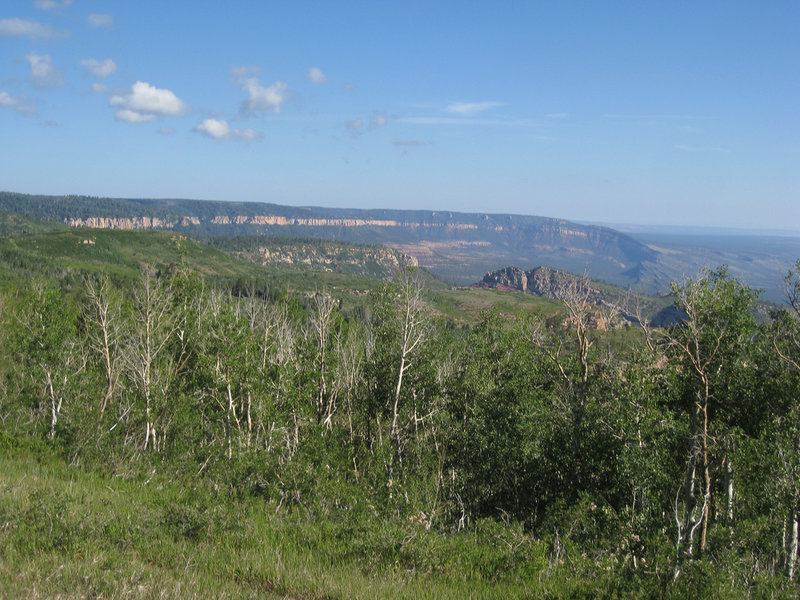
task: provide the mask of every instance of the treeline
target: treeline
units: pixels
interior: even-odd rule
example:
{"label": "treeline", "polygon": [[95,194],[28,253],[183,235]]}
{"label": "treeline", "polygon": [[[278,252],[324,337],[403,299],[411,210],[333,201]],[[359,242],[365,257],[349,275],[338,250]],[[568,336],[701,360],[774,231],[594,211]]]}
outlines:
{"label": "treeline", "polygon": [[112,198],[77,195],[51,196],[0,191],[0,212],[7,212],[35,218],[62,221],[71,218],[83,218],[96,217],[119,218],[151,217],[171,221],[178,221],[183,217],[197,217],[205,221],[221,215],[234,217],[238,215],[254,216],[262,214],[266,211],[270,214],[290,217],[309,216],[309,210],[287,206],[256,202],[238,202],[173,199],[156,199]]}
{"label": "treeline", "polygon": [[136,285],[121,288],[102,278],[86,278],[77,293],[67,293],[54,282],[37,282],[2,297],[2,428],[11,435],[46,438],[69,462],[129,478],[154,467],[182,478],[202,478],[233,493],[261,497],[272,506],[335,519],[338,513],[416,524],[423,533],[453,536],[491,520],[500,527],[523,528],[532,539],[548,540],[554,558],[579,556],[588,570],[575,577],[612,572],[621,589],[656,596],[675,585],[698,591],[718,580],[743,593],[796,590],[800,500],[800,262],[787,278],[789,304],[766,325],[757,325],[752,316],[756,294],[721,269],[672,287],[685,321],[670,329],[643,329],[625,345],[605,343],[616,315],[600,314],[577,284],[559,290],[566,317],[554,326],[529,313],[510,320],[490,311],[474,326],[446,324],[427,305],[413,267],[405,269],[355,314],[343,314],[339,302],[323,291],[303,297],[212,288],[185,268],[166,273],[145,269]]}

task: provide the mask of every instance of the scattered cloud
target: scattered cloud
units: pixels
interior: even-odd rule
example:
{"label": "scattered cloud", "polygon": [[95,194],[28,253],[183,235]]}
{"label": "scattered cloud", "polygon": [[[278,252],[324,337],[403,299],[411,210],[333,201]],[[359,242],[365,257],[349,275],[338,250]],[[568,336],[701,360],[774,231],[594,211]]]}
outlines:
{"label": "scattered cloud", "polygon": [[0,37],[27,37],[31,39],[47,39],[59,37],[64,37],[67,33],[55,30],[50,26],[31,20],[15,18],[8,18],[6,19],[0,19]]}
{"label": "scattered cloud", "polygon": [[55,121],[51,120],[48,120],[43,123],[45,127],[53,128],[58,127],[59,127],[59,123]]}
{"label": "scattered cloud", "polygon": [[103,83],[97,82],[96,82],[92,84],[92,92],[97,93],[105,93],[109,92],[109,89],[107,85]]}
{"label": "scattered cloud", "polygon": [[157,88],[145,82],[136,81],[129,92],[112,96],[109,100],[109,105],[121,108],[116,114],[117,119],[132,123],[151,121],[160,116],[182,116],[189,112],[190,106],[182,101],[170,90]]}
{"label": "scattered cloud", "polygon": [[258,66],[252,65],[254,66],[239,66],[231,67],[230,72],[234,79],[237,84],[241,84],[244,79],[258,75],[261,71],[261,68]]}
{"label": "scattered cloud", "polygon": [[103,28],[110,29],[114,24],[114,17],[110,14],[106,14],[92,13],[87,16],[87,22],[91,27],[96,28]]}
{"label": "scattered cloud", "polygon": [[551,113],[546,115],[546,118],[551,119],[564,119],[569,117],[569,113]]}
{"label": "scattered cloud", "polygon": [[164,135],[172,135],[176,133],[175,129],[171,127],[162,127],[157,130],[158,135],[159,134]]}
{"label": "scattered cloud", "polygon": [[346,89],[350,91],[354,90],[356,89],[356,85],[351,83],[344,83],[343,86]]}
{"label": "scattered cloud", "polygon": [[695,153],[730,153],[730,149],[722,147],[699,146],[679,145],[675,145],[676,149],[684,152]]}
{"label": "scattered cloud", "polygon": [[63,0],[59,1],[55,0],[35,0],[34,5],[38,8],[44,10],[50,10],[66,8],[71,5],[73,0]]}
{"label": "scattered cloud", "polygon": [[154,114],[142,113],[128,109],[120,109],[115,114],[115,119],[129,123],[136,123],[149,122],[154,120],[158,117]]}
{"label": "scattered cloud", "polygon": [[231,128],[227,121],[211,118],[207,118],[197,125],[193,130],[217,140],[237,139],[240,140],[254,140],[262,137],[261,133],[252,129],[239,129]]}
{"label": "scattered cloud", "polygon": [[249,129],[234,129],[231,134],[236,138],[244,140],[253,140],[260,139],[264,136],[261,133],[253,129],[247,128]]}
{"label": "scattered cloud", "polygon": [[115,72],[117,67],[112,59],[99,60],[91,58],[93,59],[85,59],[80,61],[80,64],[88,70],[93,77],[104,78]]}
{"label": "scattered cloud", "polygon": [[12,96],[5,91],[0,91],[0,108],[9,108],[24,114],[36,114],[36,107],[31,101],[24,97],[18,96]]}
{"label": "scattered cloud", "polygon": [[285,82],[277,81],[269,86],[264,86],[256,76],[260,73],[260,66],[237,66],[231,68],[232,82],[248,94],[248,98],[242,102],[241,113],[247,116],[252,116],[269,112],[274,109],[276,113],[280,112],[280,107],[289,97],[289,87]]}
{"label": "scattered cloud", "polygon": [[326,75],[317,67],[311,67],[307,73],[307,77],[312,83],[319,84],[327,83],[328,79]]}
{"label": "scattered cloud", "polygon": [[50,55],[41,55],[31,52],[24,56],[29,63],[31,70],[31,78],[35,86],[39,87],[58,86],[64,83],[63,77],[59,71],[53,66]]}
{"label": "scattered cloud", "polygon": [[490,101],[488,102],[457,102],[451,103],[445,108],[445,112],[456,114],[463,116],[474,116],[480,113],[493,108],[499,107],[504,105],[504,103]]}
{"label": "scattered cloud", "polygon": [[345,127],[353,136],[358,136],[367,131],[374,131],[387,125],[389,120],[385,114],[377,110],[373,110],[371,114],[366,119],[358,118],[345,121]]}
{"label": "scattered cloud", "polygon": [[261,113],[266,113],[274,109],[275,113],[279,113],[281,105],[287,100],[289,93],[289,87],[285,82],[277,81],[269,86],[264,87],[256,77],[245,77],[240,83],[243,90],[248,94],[248,98],[242,104],[242,112],[247,115],[253,115]]}

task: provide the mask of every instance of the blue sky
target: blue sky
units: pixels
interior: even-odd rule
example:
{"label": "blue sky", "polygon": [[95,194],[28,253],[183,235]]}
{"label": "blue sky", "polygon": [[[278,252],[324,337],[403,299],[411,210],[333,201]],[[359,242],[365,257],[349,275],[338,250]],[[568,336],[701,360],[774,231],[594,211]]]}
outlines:
{"label": "blue sky", "polygon": [[0,7],[0,189],[29,193],[277,202],[281,204],[518,213],[600,222],[800,229],[800,1],[671,1],[457,2],[201,1],[6,0]]}

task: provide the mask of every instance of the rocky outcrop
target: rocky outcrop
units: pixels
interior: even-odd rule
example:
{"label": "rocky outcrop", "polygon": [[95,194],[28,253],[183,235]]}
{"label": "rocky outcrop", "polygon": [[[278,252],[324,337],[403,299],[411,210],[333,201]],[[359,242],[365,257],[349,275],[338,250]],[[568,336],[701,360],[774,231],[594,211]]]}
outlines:
{"label": "rocky outcrop", "polygon": [[515,291],[528,292],[528,272],[514,266],[510,266],[493,272],[487,273],[484,277],[482,281],[474,285],[474,287],[480,287],[498,289],[509,291]]}
{"label": "rocky outcrop", "polygon": [[514,266],[510,266],[486,274],[481,282],[477,283],[473,287],[480,287],[524,292],[543,297],[552,298],[563,298],[566,293],[571,292],[579,294],[592,304],[602,304],[604,300],[602,291],[589,285],[585,279],[570,273],[549,267],[542,266],[526,271]]}
{"label": "rocky outcrop", "polygon": [[418,266],[417,260],[388,248],[379,246],[362,246],[325,242],[305,243],[301,241],[284,240],[271,242],[254,248],[234,250],[234,254],[247,260],[266,266],[272,266],[291,270],[341,272],[388,280],[392,279],[402,264]]}
{"label": "rocky outcrop", "polygon": [[[633,297],[629,292],[612,286],[596,284],[586,278],[553,268],[542,266],[526,271],[513,265],[499,270],[487,273],[482,280],[471,287],[477,287],[521,292],[552,299],[561,300],[577,299],[597,308],[591,316],[592,326],[602,329],[615,328],[627,324],[639,322],[639,316],[647,319],[652,326],[661,327],[677,323],[682,319],[682,315],[670,306],[665,307],[651,298],[640,296]],[[608,322],[608,315],[613,313],[621,317]]]}

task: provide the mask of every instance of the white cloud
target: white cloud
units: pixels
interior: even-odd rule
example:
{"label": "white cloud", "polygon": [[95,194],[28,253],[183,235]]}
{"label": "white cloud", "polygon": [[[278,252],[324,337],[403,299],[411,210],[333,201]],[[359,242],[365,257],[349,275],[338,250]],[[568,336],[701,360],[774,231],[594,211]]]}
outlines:
{"label": "white cloud", "polygon": [[269,112],[270,110],[274,109],[276,113],[280,112],[280,107],[288,99],[288,85],[281,81],[277,81],[268,87],[264,87],[259,80],[253,77],[248,77],[241,80],[241,87],[248,95],[248,99],[243,102],[242,109],[244,113],[250,115]]}
{"label": "white cloud", "polygon": [[59,1],[55,0],[35,0],[34,5],[38,8],[44,10],[49,10],[65,8],[69,7],[72,3],[72,0],[63,0]]}
{"label": "white cloud", "polygon": [[29,63],[31,70],[31,75],[34,85],[40,87],[61,85],[64,83],[62,75],[53,65],[50,55],[41,55],[31,52],[24,56]]}
{"label": "white cloud", "polygon": [[149,122],[155,120],[157,117],[153,114],[142,113],[128,109],[121,109],[115,113],[115,119],[130,123],[134,123]]}
{"label": "white cloud", "polygon": [[104,78],[110,75],[116,71],[116,65],[112,59],[99,60],[91,58],[93,59],[85,59],[80,61],[80,64],[84,66],[94,77]]}
{"label": "white cloud", "polygon": [[157,88],[145,82],[138,81],[132,85],[131,92],[120,95],[114,95],[109,100],[109,105],[121,108],[116,114],[117,119],[132,123],[139,122],[151,121],[160,116],[182,116],[189,112],[190,106],[182,101],[170,90]]}
{"label": "white cloud", "polygon": [[311,67],[307,74],[307,78],[313,83],[320,84],[328,82],[328,77],[317,67]]}
{"label": "white cloud", "polygon": [[66,36],[64,32],[57,31],[48,25],[45,25],[36,21],[16,18],[9,18],[7,19],[0,19],[0,37],[27,37],[31,39],[45,39]]}
{"label": "white cloud", "polygon": [[261,138],[261,133],[251,129],[232,129],[226,121],[212,118],[207,118],[197,125],[194,130],[207,136],[217,140],[235,139],[246,140],[253,140]]}
{"label": "white cloud", "polygon": [[266,113],[274,109],[276,113],[280,112],[280,107],[289,98],[289,86],[285,82],[277,81],[266,88],[256,76],[260,71],[260,66],[237,66],[230,69],[235,84],[247,93],[248,98],[241,103],[241,113],[247,116],[253,116],[260,113]]}
{"label": "white cloud", "polygon": [[451,103],[445,108],[445,112],[466,116],[473,116],[477,114],[493,108],[499,107],[505,104],[501,102],[490,102],[457,102]]}
{"label": "white cloud", "polygon": [[103,83],[96,82],[92,84],[92,88],[91,88],[94,93],[106,93],[110,90],[109,89],[107,85]]}
{"label": "white cloud", "polygon": [[5,91],[0,91],[0,107],[5,108],[9,108],[24,114],[32,114],[36,112],[35,106],[27,98],[18,96],[12,96]]}
{"label": "white cloud", "polygon": [[176,133],[176,129],[169,127],[162,127],[157,130],[157,134],[158,133],[162,135],[171,135]]}
{"label": "white cloud", "polygon": [[546,118],[551,119],[564,119],[569,117],[569,113],[550,113],[546,115]]}
{"label": "white cloud", "polygon": [[226,121],[211,118],[207,118],[197,125],[194,129],[196,131],[204,134],[215,139],[226,139],[230,134],[230,127]]}
{"label": "white cloud", "polygon": [[108,29],[112,27],[114,23],[114,19],[112,15],[106,14],[91,13],[87,17],[87,21],[90,26],[94,28],[100,28],[102,27]]}

